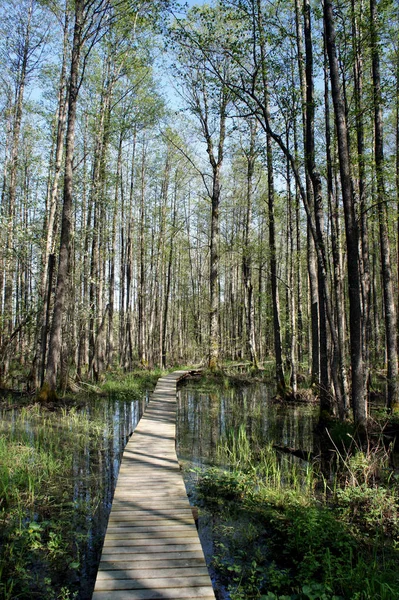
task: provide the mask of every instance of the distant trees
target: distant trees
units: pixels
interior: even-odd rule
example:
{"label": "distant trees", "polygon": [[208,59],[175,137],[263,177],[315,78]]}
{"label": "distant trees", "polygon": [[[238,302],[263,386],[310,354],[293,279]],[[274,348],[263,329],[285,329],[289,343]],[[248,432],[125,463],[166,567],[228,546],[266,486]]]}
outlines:
{"label": "distant trees", "polygon": [[[178,22],[171,31],[179,65],[177,73],[182,86],[182,94],[193,116],[198,120],[211,169],[211,177],[202,176],[211,205],[210,236],[209,311],[209,331],[208,364],[211,369],[216,369],[220,362],[219,305],[219,288],[220,240],[219,209],[221,197],[221,172],[225,153],[226,125],[230,101],[229,78],[229,56],[219,49],[213,53],[210,61],[202,51],[202,46],[212,41],[212,32],[216,31],[217,35],[221,35],[224,27],[223,16],[220,11],[207,7],[190,11],[189,18],[184,22]],[[215,62],[223,74],[222,79],[211,74]]]}
{"label": "distant trees", "polygon": [[[346,233],[348,289],[349,293],[349,322],[351,392],[355,421],[363,427],[367,418],[366,385],[368,369],[367,338],[370,334],[368,283],[368,223],[364,195],[367,179],[375,174],[384,294],[385,336],[388,360],[388,404],[393,407],[396,396],[397,374],[396,370],[397,342],[395,307],[393,301],[386,205],[382,128],[382,100],[379,70],[378,20],[375,4],[371,1],[369,15],[355,2],[347,16],[353,25],[354,53],[348,54],[340,46],[341,41],[348,43],[345,30],[337,34],[331,1],[324,1],[324,23],[318,25],[324,38],[328,66],[325,70],[325,106],[329,112],[330,93],[333,107],[336,137],[331,135],[331,118],[327,111],[325,122],[328,168],[324,183],[315,161],[323,163],[322,154],[316,151],[315,135],[316,101],[313,90],[315,86],[314,53],[323,56],[323,47],[313,43],[311,31],[313,17],[309,3],[296,3],[294,15],[290,6],[280,4],[278,18],[273,7],[258,0],[220,3],[214,10],[221,11],[225,19],[224,36],[215,28],[216,15],[209,21],[207,33],[195,38],[187,25],[180,23],[194,48],[202,53],[210,72],[231,91],[233,101],[242,115],[253,114],[265,130],[266,140],[270,275],[273,311],[277,387],[284,393],[285,379],[282,369],[282,344],[280,332],[280,305],[277,279],[274,210],[275,181],[273,175],[273,152],[278,148],[287,161],[287,192],[290,208],[292,204],[292,180],[302,197],[311,237],[307,239],[309,276],[312,305],[311,321],[313,373],[318,383],[322,410],[325,414],[337,412],[344,418],[348,409],[346,371],[345,323],[342,319],[343,294],[341,253],[337,235],[340,228],[340,194]],[[374,104],[374,138],[367,139],[375,149],[375,162],[366,173],[364,158],[363,74],[365,67],[369,69],[373,84],[368,107],[369,118]],[[285,88],[281,56],[276,53],[276,47],[291,65],[291,83],[298,86],[302,103],[302,134],[304,153],[301,165],[298,141],[298,127],[293,126],[301,112],[291,103],[291,115],[287,119],[285,113],[290,105]],[[355,97],[357,133],[358,163],[354,163],[351,156],[352,132],[350,125],[350,93]],[[231,74],[227,80],[215,57],[222,52],[228,57]],[[294,333],[298,324],[290,319],[292,307],[287,293],[287,324]],[[367,19],[371,27],[368,47],[362,33]],[[315,276],[312,255],[313,242],[317,252],[318,272]],[[295,47],[283,38],[290,29],[297,42]],[[352,90],[345,74],[352,68],[355,75]],[[326,220],[331,221],[332,241],[326,238]],[[330,276],[334,286],[334,301],[330,291]],[[322,201],[326,189],[329,203]],[[332,246],[332,262],[328,252],[330,242]],[[295,361],[296,354],[291,352],[289,361]],[[297,134],[294,140],[290,137],[290,129]],[[334,166],[334,151],[339,159]],[[359,177],[357,182],[354,175],[357,168]],[[291,26],[295,17],[295,32]],[[336,138],[335,149],[330,146]]]}
{"label": "distant trees", "polygon": [[2,238],[1,276],[2,298],[1,325],[0,332],[1,376],[7,378],[10,366],[10,344],[21,331],[22,323],[32,318],[32,307],[26,296],[23,303],[26,312],[20,312],[21,303],[15,303],[16,287],[22,284],[27,293],[29,281],[21,278],[21,265],[16,258],[18,254],[15,247],[20,243],[18,233],[23,226],[23,214],[27,218],[26,208],[23,204],[23,197],[27,198],[31,191],[26,188],[28,181],[21,180],[21,174],[25,171],[25,177],[30,166],[21,160],[21,139],[27,132],[22,132],[24,113],[26,108],[25,99],[27,86],[37,72],[48,31],[49,21],[40,5],[33,0],[21,3],[11,2],[3,4],[0,15],[3,41],[1,48],[2,77],[1,82],[2,99],[3,149],[3,176],[1,198]]}
{"label": "distant trees", "polygon": [[396,412],[398,404],[397,323],[399,271],[393,256],[398,253],[399,117],[398,46],[395,32],[399,17],[396,7],[355,1],[345,5],[325,0],[321,14],[306,0],[275,5],[259,0],[228,0],[195,8],[169,21],[167,61],[176,90],[167,108],[158,80],[160,31],[154,28],[168,2],[114,4],[104,1],[49,7],[30,1],[22,11],[10,1],[0,12],[2,73],[0,81],[1,242],[0,255],[1,320],[0,325],[1,385],[52,390],[88,379],[99,380],[111,369],[203,360],[214,369],[225,360],[248,360],[257,368],[273,363],[278,394],[297,393],[301,374],[307,374],[319,393],[322,417],[336,414],[345,419],[351,406],[356,423],[363,428],[368,416],[368,398],[382,369],[386,371],[388,407]]}

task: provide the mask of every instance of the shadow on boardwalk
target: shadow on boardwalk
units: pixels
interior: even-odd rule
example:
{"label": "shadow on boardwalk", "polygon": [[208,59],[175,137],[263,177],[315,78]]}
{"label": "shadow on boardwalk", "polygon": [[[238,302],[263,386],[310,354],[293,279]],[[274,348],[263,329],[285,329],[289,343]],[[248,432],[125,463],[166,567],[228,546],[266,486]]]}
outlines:
{"label": "shadow on boardwalk", "polygon": [[93,600],[134,600],[189,599],[214,600],[215,597],[189,503],[175,450],[176,416],[176,388],[178,381],[187,375],[188,371],[177,371],[159,380],[147,409],[125,448],[103,548],[93,596]]}

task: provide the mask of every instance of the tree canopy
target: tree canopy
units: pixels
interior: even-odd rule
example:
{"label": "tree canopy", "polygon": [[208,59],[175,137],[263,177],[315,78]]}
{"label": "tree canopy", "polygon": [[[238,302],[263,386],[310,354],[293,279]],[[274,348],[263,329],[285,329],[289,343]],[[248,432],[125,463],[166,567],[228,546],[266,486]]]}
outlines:
{"label": "tree canopy", "polygon": [[348,417],[351,408],[358,426],[366,425],[369,402],[382,376],[386,382],[387,408],[398,410],[397,317],[399,294],[399,12],[397,2],[351,0],[346,3],[301,1],[221,0],[184,8],[168,1],[148,2],[99,0],[58,3],[6,0],[0,10],[0,160],[1,169],[0,374],[1,386],[51,394],[86,379],[100,380],[107,370],[201,362],[217,369],[226,360],[249,360],[257,370],[273,363],[277,394],[296,395],[304,377],[312,382],[320,398],[322,416]]}

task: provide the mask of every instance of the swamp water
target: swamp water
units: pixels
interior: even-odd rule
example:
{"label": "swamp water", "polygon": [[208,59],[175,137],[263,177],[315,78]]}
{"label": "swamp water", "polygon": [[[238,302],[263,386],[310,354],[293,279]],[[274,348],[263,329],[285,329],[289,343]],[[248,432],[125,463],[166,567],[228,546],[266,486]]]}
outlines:
{"label": "swamp water", "polygon": [[121,459],[128,438],[140,419],[149,395],[141,400],[130,401],[107,398],[81,399],[78,406],[62,408],[60,412],[41,409],[37,406],[0,410],[0,599],[87,600],[91,598]]}
{"label": "swamp water", "polygon": [[[258,451],[271,444],[297,449],[307,453],[313,452],[314,428],[318,419],[318,406],[305,404],[288,405],[273,402],[273,387],[261,383],[238,388],[209,392],[199,390],[191,379],[180,388],[178,396],[177,443],[178,457],[183,466],[183,473],[190,502],[195,506],[199,500],[197,490],[198,477],[209,467],[225,468],[226,450],[228,454],[234,447],[234,443],[242,437],[244,449],[256,455]],[[198,522],[198,531],[218,600],[229,600],[230,596],[224,586],[219,580],[218,574],[213,566],[212,559],[215,555],[215,545],[221,542],[213,538],[213,532],[219,520],[210,512],[200,508]],[[298,472],[300,480],[304,479],[307,463],[294,456],[277,452],[276,458],[281,467],[281,472],[292,472],[292,466]],[[229,523],[229,528],[239,530],[247,525],[239,519]],[[234,457],[230,454],[234,462],[239,463],[239,448]]]}
{"label": "swamp water", "polygon": [[272,442],[278,445],[301,449],[306,452],[313,452],[313,431],[318,415],[318,409],[313,405],[302,404],[292,405],[273,403],[274,388],[263,383],[213,392],[206,392],[196,389],[195,381],[187,380],[178,393],[177,447],[179,459],[189,468],[211,466],[220,464],[217,451],[219,443],[231,432],[238,432],[240,427],[244,427],[248,438],[256,445],[264,445]]}
{"label": "swamp water", "polygon": [[[0,411],[0,598],[10,600],[14,598],[49,600],[90,600],[124,446],[142,414],[148,396],[139,401],[98,398],[82,400],[79,407],[61,409],[61,413],[40,410],[36,407]],[[199,389],[195,381],[187,381],[178,393],[177,452],[184,469],[184,476],[191,502],[196,503],[196,469],[221,464],[216,448],[227,433],[245,427],[248,438],[258,445],[272,442],[308,451],[312,450],[315,409],[307,406],[282,406],[271,403],[271,388],[261,383],[242,388],[204,392]],[[213,552],[213,542],[205,518],[199,518],[199,533],[209,562]],[[5,453],[11,448],[16,455],[8,465]],[[288,455],[281,460],[297,460]],[[36,460],[40,473],[35,472]]]}

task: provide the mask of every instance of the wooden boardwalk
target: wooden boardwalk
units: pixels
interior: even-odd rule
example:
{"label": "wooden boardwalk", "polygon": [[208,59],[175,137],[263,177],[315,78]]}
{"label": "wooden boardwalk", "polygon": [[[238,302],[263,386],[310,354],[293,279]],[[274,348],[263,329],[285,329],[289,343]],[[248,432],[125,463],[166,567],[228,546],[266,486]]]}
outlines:
{"label": "wooden boardwalk", "polygon": [[215,600],[214,594],[176,454],[175,447],[176,407],[176,386],[178,381],[187,375],[187,371],[177,371],[158,380],[154,393],[144,414],[129,441],[124,451],[92,600],[129,600],[190,599]]}

